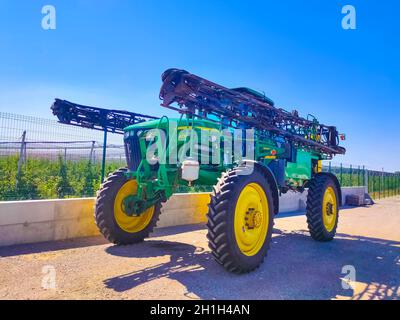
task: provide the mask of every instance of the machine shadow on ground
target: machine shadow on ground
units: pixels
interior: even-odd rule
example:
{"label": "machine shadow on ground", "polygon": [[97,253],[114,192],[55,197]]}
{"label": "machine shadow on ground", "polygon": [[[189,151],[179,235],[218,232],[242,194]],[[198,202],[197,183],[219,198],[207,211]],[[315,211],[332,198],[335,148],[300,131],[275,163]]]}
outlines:
{"label": "machine shadow on ground", "polygon": [[102,237],[98,236],[93,237],[86,237],[64,240],[53,241],[43,242],[28,244],[21,244],[8,246],[4,247],[0,247],[0,258],[10,257],[28,254],[32,254],[50,252],[54,252],[62,250],[82,248],[96,246],[110,243]]}
{"label": "machine shadow on ground", "polygon": [[[110,243],[102,236],[91,236],[89,237],[85,237],[63,240],[51,241],[27,244],[20,244],[2,247],[0,247],[0,258],[11,257],[20,255],[41,253],[72,249],[83,248],[102,245]],[[192,225],[187,225],[176,227],[167,227],[155,229],[153,234],[150,236],[155,237],[167,236],[169,235],[190,232],[204,229],[204,224],[194,224]]]}
{"label": "machine shadow on ground", "polygon": [[[199,247],[184,243],[149,239],[142,244],[122,247],[112,246],[107,248],[106,252],[111,255],[134,258],[143,258],[164,255],[170,255],[169,262],[156,265],[152,267],[104,280],[105,287],[118,292],[125,292],[150,281],[165,277],[176,280],[186,287],[186,297],[197,299],[331,299],[340,296],[353,299],[400,299],[400,242],[364,237],[356,237],[339,233],[334,241],[327,243],[321,243],[313,241],[307,232],[286,232],[282,230],[274,229],[274,236],[272,240],[271,249],[263,265],[256,271],[243,275],[236,275],[226,272],[214,261],[210,252]],[[342,286],[342,278],[347,275],[342,272],[342,268],[349,265],[354,266],[356,273],[356,280],[359,285],[356,290],[349,289],[345,290]]]}

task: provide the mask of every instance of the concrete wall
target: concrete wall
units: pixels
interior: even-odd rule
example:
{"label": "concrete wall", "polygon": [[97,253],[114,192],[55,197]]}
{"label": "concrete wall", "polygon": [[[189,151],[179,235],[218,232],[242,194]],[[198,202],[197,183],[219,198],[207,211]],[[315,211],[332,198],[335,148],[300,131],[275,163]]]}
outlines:
{"label": "concrete wall", "polygon": [[0,246],[16,244],[57,240],[94,235],[99,234],[93,219],[93,210],[94,198],[87,198],[85,199],[51,200],[25,201],[0,202]]}
{"label": "concrete wall", "polygon": [[[99,232],[93,218],[94,198],[84,198],[80,199],[46,200],[0,202],[0,246],[4,246],[16,244],[60,240],[89,236],[98,235]],[[158,227],[165,227],[169,226],[191,224],[204,222],[206,214],[208,209],[207,205],[210,197],[208,193],[200,193],[196,194],[179,194],[175,195],[163,206]]]}
{"label": "concrete wall", "polygon": [[[83,199],[49,200],[27,201],[0,202],[0,246],[47,241],[60,240],[95,235],[99,234],[93,217],[94,198],[85,198]],[[163,227],[189,224],[202,223],[206,222],[207,205],[209,201],[209,194],[205,193],[197,194],[178,194],[173,196],[163,207],[158,226]],[[307,192],[302,194],[290,192],[280,197],[280,212],[291,212],[305,209]],[[364,194],[364,188],[343,188],[343,201],[347,194]]]}

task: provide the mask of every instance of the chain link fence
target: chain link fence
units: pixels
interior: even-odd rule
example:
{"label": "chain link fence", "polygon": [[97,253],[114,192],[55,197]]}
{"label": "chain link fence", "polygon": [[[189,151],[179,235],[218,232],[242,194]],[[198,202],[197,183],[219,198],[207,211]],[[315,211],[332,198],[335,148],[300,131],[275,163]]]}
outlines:
{"label": "chain link fence", "polygon": [[[94,196],[101,182],[103,151],[103,132],[84,128],[61,124],[54,120],[45,119],[0,112],[0,201],[35,199],[49,199]],[[370,170],[363,166],[356,166],[326,162],[323,167],[324,171],[334,173],[338,178],[342,186],[366,186],[371,196],[376,199],[400,194],[400,173],[391,173],[380,171]],[[106,148],[105,170],[106,174],[126,165],[124,148],[121,135],[109,133]],[[191,192],[188,188],[182,187],[177,192]],[[200,189],[194,191],[209,191]]]}

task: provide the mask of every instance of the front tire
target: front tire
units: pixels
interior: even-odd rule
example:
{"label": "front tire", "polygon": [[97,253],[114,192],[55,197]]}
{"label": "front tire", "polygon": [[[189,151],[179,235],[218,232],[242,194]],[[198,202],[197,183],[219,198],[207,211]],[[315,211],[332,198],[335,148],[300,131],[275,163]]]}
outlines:
{"label": "front tire", "polygon": [[235,273],[247,273],[257,268],[263,261],[267,253],[272,236],[274,209],[271,187],[266,176],[262,170],[255,165],[251,174],[242,174],[248,168],[240,166],[223,174],[218,183],[214,188],[209,206],[208,218],[207,222],[209,246],[216,261],[229,271]]}
{"label": "front tire", "polygon": [[327,175],[322,174],[318,174],[310,181],[307,200],[307,213],[306,213],[309,232],[314,240],[324,242],[332,240],[335,236],[339,217],[339,205],[338,201],[339,197],[339,191],[333,179]]}
{"label": "front tire", "polygon": [[98,192],[95,207],[95,221],[100,231],[107,240],[118,245],[126,245],[141,242],[149,236],[158,221],[161,209],[161,204],[159,203],[148,209],[139,216],[129,216],[124,213],[122,204],[122,200],[127,196],[136,194],[137,188],[137,184],[135,180],[126,178],[127,168],[121,168],[108,176]]}

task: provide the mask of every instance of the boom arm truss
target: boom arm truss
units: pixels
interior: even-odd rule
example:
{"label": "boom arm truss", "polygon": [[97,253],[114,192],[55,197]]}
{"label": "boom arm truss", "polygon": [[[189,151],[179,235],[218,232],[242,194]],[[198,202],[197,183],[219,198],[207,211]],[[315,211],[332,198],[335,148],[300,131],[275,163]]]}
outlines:
{"label": "boom arm truss", "polygon": [[56,115],[61,123],[99,130],[122,134],[125,127],[150,120],[158,119],[158,118],[151,116],[126,111],[107,109],[81,105],[64,100],[56,99],[51,108],[54,115]]}
{"label": "boom arm truss", "polygon": [[336,127],[320,124],[315,118],[307,119],[300,117],[296,111],[291,113],[280,108],[274,107],[274,103],[269,99],[249,89],[242,88],[234,89],[229,89],[183,70],[175,69],[169,69],[163,73],[162,78],[163,84],[160,91],[160,99],[163,100],[162,106],[175,110],[181,113],[205,119],[216,121],[228,126],[241,129],[254,128],[268,135],[281,138],[299,147],[309,148],[321,153],[331,156],[335,154],[344,154],[346,150],[339,146],[339,137]]}

